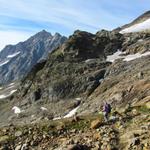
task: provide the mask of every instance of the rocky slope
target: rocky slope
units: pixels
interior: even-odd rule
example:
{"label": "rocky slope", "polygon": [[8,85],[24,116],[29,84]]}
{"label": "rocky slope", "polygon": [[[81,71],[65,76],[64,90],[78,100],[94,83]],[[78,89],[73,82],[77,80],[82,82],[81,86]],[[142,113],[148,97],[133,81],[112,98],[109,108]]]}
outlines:
{"label": "rocky slope", "polygon": [[0,73],[1,71],[0,78],[0,84],[2,84],[10,82],[14,80],[19,80],[27,74],[31,69],[39,60],[44,59],[47,57],[48,53],[56,48],[62,44],[66,39],[66,37],[62,36],[61,35],[57,33],[53,36],[49,33],[44,30],[31,37],[27,40],[25,42],[21,42],[16,45],[9,45],[4,48],[0,53]]}
{"label": "rocky slope", "polygon": [[[10,106],[16,105],[22,109],[25,109],[27,113],[37,115],[41,106],[48,108],[52,114],[59,115],[65,115],[68,109],[72,108],[80,103],[75,99],[83,96],[82,100],[87,98],[100,84],[101,82],[100,80],[104,78],[104,76],[106,69],[111,63],[105,61],[107,55],[112,54],[118,49],[121,48],[121,44],[123,39],[122,35],[117,32],[111,32],[103,30],[95,35],[85,32],[77,31],[59,48],[52,52],[46,62],[42,62],[36,65],[28,75],[22,81],[21,85],[18,90],[16,97],[14,97]],[[61,106],[66,105],[63,107]]]}
{"label": "rocky slope", "polygon": [[140,107],[133,108],[133,107],[122,113],[116,114],[116,118],[112,118],[109,122],[105,123],[101,115],[92,114],[92,116],[76,117],[70,119],[66,119],[55,121],[43,121],[37,124],[17,126],[11,125],[4,127],[0,129],[0,145],[1,149],[6,149],[11,150],[13,149],[18,150],[22,149],[33,150],[31,149],[43,150],[47,149],[48,150],[131,150],[135,149],[140,150],[150,150],[150,140],[149,142],[150,134],[150,115],[147,110]]}
{"label": "rocky slope", "polygon": [[[104,100],[110,101],[114,107],[122,106],[123,107],[128,103],[132,104],[145,101],[149,96],[150,92],[149,88],[150,84],[149,80],[150,72],[149,73],[150,68],[149,64],[150,60],[149,53],[149,45],[150,33],[132,33],[123,35],[115,31],[107,31],[103,30],[96,33],[95,35],[87,32],[77,31],[59,48],[50,53],[49,58],[45,61],[38,63],[26,77],[22,81],[17,93],[7,107],[1,108],[1,112],[5,112],[3,116],[5,119],[7,115],[8,120],[3,121],[12,121],[16,114],[11,114],[11,109],[16,106],[23,110],[24,110],[23,115],[20,119],[29,122],[41,116],[41,107],[46,107],[48,116],[52,119],[59,116],[63,117],[72,109],[79,105],[79,114],[86,114],[98,111]],[[120,48],[121,58],[112,62],[107,59],[115,54],[118,50]],[[34,115],[33,119],[30,115]]]}
{"label": "rocky slope", "polygon": [[[149,117],[150,105],[150,32],[135,32],[122,34],[116,30],[110,31],[102,30],[94,34],[77,30],[68,39],[64,44],[50,53],[47,59],[36,64],[24,79],[23,78],[16,93],[12,96],[6,99],[1,100],[0,111],[0,125],[4,126],[9,123],[11,124],[7,127],[0,129],[0,144],[4,147],[11,149],[37,149],[74,150],[78,149],[109,150],[130,150],[134,149],[145,150],[150,150],[150,145],[149,140],[150,135],[149,131],[150,119]],[[112,106],[113,110],[111,115],[110,122],[106,123],[103,120],[101,109],[104,101],[108,101]],[[12,109],[15,106],[14,114]],[[69,119],[66,118],[75,116]]]}

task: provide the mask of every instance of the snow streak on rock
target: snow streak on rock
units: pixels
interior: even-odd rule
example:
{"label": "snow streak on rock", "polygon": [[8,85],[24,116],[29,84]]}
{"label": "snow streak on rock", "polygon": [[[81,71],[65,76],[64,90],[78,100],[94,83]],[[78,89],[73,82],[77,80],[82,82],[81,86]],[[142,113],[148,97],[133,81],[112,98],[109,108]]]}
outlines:
{"label": "snow streak on rock", "polygon": [[114,55],[108,55],[106,61],[110,62],[114,62],[117,58],[118,59],[122,58],[122,56],[119,56],[124,52],[122,52],[118,50],[118,51],[113,54]]}
{"label": "snow streak on rock", "polygon": [[47,111],[47,108],[43,107],[39,108],[43,111]]}
{"label": "snow streak on rock", "polygon": [[7,58],[11,58],[15,57],[21,53],[19,52],[17,52],[13,54],[7,56]]}
{"label": "snow streak on rock", "polygon": [[6,98],[10,96],[18,90],[16,89],[11,91],[7,94],[4,94],[0,95],[0,99],[2,99]]}
{"label": "snow streak on rock", "polygon": [[68,113],[68,114],[63,117],[63,118],[67,118],[71,117],[76,114],[77,110],[78,110],[79,106],[75,108]]}
{"label": "snow streak on rock", "polygon": [[8,63],[10,61],[8,60],[7,60],[3,62],[0,62],[0,66],[2,66]]}
{"label": "snow streak on rock", "polygon": [[110,62],[114,62],[115,60],[120,59],[122,58],[124,62],[125,61],[130,61],[135,59],[140,58],[144,56],[150,55],[150,51],[146,52],[142,54],[139,53],[127,55],[120,55],[122,54],[126,54],[120,51],[118,51],[112,55],[107,56],[107,57],[106,61]]}

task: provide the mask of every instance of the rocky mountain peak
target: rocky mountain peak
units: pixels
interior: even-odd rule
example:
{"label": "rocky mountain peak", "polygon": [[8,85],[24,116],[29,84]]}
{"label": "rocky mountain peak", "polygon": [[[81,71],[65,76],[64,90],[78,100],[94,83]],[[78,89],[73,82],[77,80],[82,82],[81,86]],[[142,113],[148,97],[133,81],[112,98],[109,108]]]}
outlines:
{"label": "rocky mountain peak", "polygon": [[43,30],[39,32],[29,38],[28,41],[35,40],[33,39],[45,40],[49,38],[52,38],[53,37],[51,33],[50,33],[45,30]]}
{"label": "rocky mountain peak", "polygon": [[51,35],[52,37],[51,33],[43,29],[44,30],[42,30],[36,34],[47,35]]}
{"label": "rocky mountain peak", "polygon": [[66,37],[59,34],[58,33],[53,36],[52,35],[52,34],[44,30],[42,30],[25,41],[23,42],[19,42],[18,44],[14,45],[9,45],[4,48],[0,53],[0,65],[0,73],[1,71],[0,79],[0,83],[6,83],[16,79],[19,80],[27,74],[34,65],[42,59],[46,59],[48,55],[48,53],[60,46],[61,44],[65,42],[67,38]]}
{"label": "rocky mountain peak", "polygon": [[62,35],[60,33],[56,32],[54,35],[54,37],[60,37]]}

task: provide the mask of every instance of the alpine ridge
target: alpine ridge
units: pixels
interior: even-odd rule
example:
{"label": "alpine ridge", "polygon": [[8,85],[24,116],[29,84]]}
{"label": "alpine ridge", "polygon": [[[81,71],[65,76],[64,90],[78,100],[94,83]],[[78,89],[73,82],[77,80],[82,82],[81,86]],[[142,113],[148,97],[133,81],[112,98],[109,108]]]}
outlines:
{"label": "alpine ridge", "polygon": [[0,53],[0,73],[1,71],[0,78],[0,82],[1,84],[5,84],[13,81],[14,80],[19,80],[23,78],[31,69],[36,63],[43,59],[46,59],[48,55],[49,51],[50,52],[61,45],[66,39],[66,37],[62,36],[61,35],[57,33],[53,36],[48,32],[44,30],[42,30],[42,31],[29,38],[29,39],[23,42],[21,42],[15,45],[7,45]]}

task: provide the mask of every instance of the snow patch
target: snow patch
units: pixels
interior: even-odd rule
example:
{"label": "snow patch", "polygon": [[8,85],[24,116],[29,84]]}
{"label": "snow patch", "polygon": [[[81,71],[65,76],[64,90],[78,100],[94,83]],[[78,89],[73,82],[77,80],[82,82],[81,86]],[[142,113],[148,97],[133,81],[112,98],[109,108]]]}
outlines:
{"label": "snow patch", "polygon": [[5,95],[7,94],[4,94],[0,95],[0,99],[2,99],[6,98],[10,96],[18,90],[16,89],[11,91],[10,90],[9,94]]}
{"label": "snow patch", "polygon": [[122,55],[121,57],[121,54],[126,54],[124,52],[118,51],[116,52],[112,55],[108,55],[106,61],[110,62],[114,62],[115,60],[120,59],[122,58],[124,62],[125,61],[130,61],[135,59],[140,58],[144,56],[150,55],[150,51],[146,52],[142,54],[139,53],[127,55]]}
{"label": "snow patch", "polygon": [[19,107],[15,106],[11,109],[13,110],[15,114],[17,114],[21,113],[21,109]]}
{"label": "snow patch", "polygon": [[15,57],[20,54],[20,50],[19,52],[17,52],[13,54],[7,56],[7,58],[11,58]]}
{"label": "snow patch", "polygon": [[85,60],[85,64],[86,63],[93,61],[95,59],[89,59]]}
{"label": "snow patch", "polygon": [[131,55],[127,55],[124,59],[124,61],[130,61],[135,59],[140,58],[144,56],[150,55],[150,51],[148,52],[146,52],[142,54],[138,53]]}
{"label": "snow patch", "polygon": [[47,111],[48,109],[44,107],[39,108],[43,111]]}
{"label": "snow patch", "polygon": [[79,106],[78,106],[72,110],[66,115],[62,118],[67,118],[71,117],[76,114],[77,110],[78,110]]}
{"label": "snow patch", "polygon": [[79,107],[78,105],[77,107],[72,110],[66,115],[63,117],[59,117],[61,116],[53,118],[53,120],[59,120],[65,118],[69,118],[75,115]]}
{"label": "snow patch", "polygon": [[0,62],[0,66],[2,66],[8,63],[10,61],[8,60],[7,60],[3,62]]}
{"label": "snow patch", "polygon": [[63,118],[60,117],[55,117],[57,118],[53,118],[53,120],[59,120]]}
{"label": "snow patch", "polygon": [[120,31],[121,34],[133,32],[138,32],[150,29],[150,19],[147,19],[147,20],[141,23],[136,24],[124,29]]}
{"label": "snow patch", "polygon": [[111,62],[113,62],[117,59],[123,58],[123,56],[119,56],[124,53],[119,50],[118,51],[111,55],[108,55],[106,61]]}
{"label": "snow patch", "polygon": [[74,98],[77,100],[81,100],[81,98],[79,96],[78,98]]}
{"label": "snow patch", "polygon": [[143,39],[139,39],[138,42],[143,42]]}
{"label": "snow patch", "polygon": [[10,92],[10,96],[11,95],[17,91],[17,89],[13,90]]}
{"label": "snow patch", "polygon": [[10,83],[9,86],[12,86],[16,83]]}
{"label": "snow patch", "polygon": [[0,99],[3,99],[7,97],[6,95],[0,95]]}

